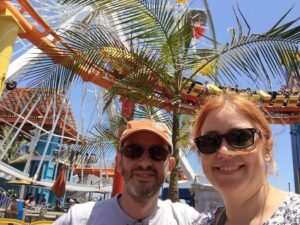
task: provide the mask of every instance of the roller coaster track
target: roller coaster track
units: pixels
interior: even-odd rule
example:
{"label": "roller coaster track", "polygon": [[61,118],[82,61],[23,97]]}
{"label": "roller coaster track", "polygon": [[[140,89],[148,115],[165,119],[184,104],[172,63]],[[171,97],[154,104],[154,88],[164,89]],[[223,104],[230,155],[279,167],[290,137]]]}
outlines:
{"label": "roller coaster track", "polygon": [[[63,46],[70,51],[75,53],[76,51],[66,44],[59,35],[53,31],[49,25],[45,22],[42,16],[37,13],[27,0],[17,0],[18,8],[9,1],[7,0],[2,0],[0,3],[0,11],[8,10],[23,29],[24,33],[19,33],[19,37],[24,38],[43,51],[47,55],[52,58],[59,55],[66,57],[59,46]],[[248,93],[247,92],[241,93],[247,96],[260,105],[270,123],[279,123],[292,124],[300,121],[300,108],[298,102],[299,99],[298,94],[289,94],[288,96],[280,94],[280,93],[274,97],[262,90],[259,91]],[[181,96],[182,103],[181,106],[181,111],[184,113],[193,114],[201,105],[206,97],[212,94],[215,94],[226,91],[212,84],[206,85],[192,81],[190,81],[185,88]],[[93,83],[103,88],[108,89],[112,87],[118,76],[112,73],[108,73],[95,66],[94,65],[92,70],[82,66],[78,73],[84,81]],[[153,102],[145,102],[147,103],[171,111],[172,109],[171,99],[172,93],[169,93],[159,86],[154,86],[155,91],[161,96],[165,96]],[[31,17],[30,21],[35,21],[39,28],[33,25],[24,15],[26,13]],[[235,91],[240,92],[240,90]]]}

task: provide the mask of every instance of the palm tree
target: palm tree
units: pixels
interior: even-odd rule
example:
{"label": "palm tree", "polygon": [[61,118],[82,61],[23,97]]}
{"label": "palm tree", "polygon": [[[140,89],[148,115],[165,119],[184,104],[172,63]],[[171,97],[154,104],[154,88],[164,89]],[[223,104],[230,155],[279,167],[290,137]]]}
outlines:
{"label": "palm tree", "polygon": [[[91,130],[89,137],[84,144],[78,146],[77,150],[75,151],[80,153],[78,157],[74,160],[69,160],[70,164],[72,164],[71,162],[79,164],[82,160],[86,153],[93,153],[100,157],[112,155],[119,144],[119,133],[126,128],[128,120],[119,113],[114,113],[116,114],[109,115],[107,123],[96,123]],[[171,128],[172,124],[172,118],[170,113],[160,109],[145,105],[138,105],[134,112],[134,118],[139,119],[147,118],[148,119],[152,119],[158,122],[164,123]],[[191,124],[194,120],[188,115],[181,115],[180,120],[180,148],[183,149],[185,154],[189,154],[189,150],[191,146],[190,139],[190,130]],[[64,158],[69,158],[70,154],[68,152]]]}
{"label": "palm tree", "polygon": [[[288,12],[268,31],[262,34],[243,33],[242,26],[242,21],[250,28],[242,13],[236,14],[238,30],[232,30],[232,42],[224,45],[219,45],[218,49],[205,49],[194,44],[192,36],[192,17],[189,9],[187,8],[178,14],[175,8],[170,5],[167,0],[122,0],[110,2],[91,0],[62,0],[58,2],[82,6],[91,5],[102,12],[110,22],[109,26],[81,23],[77,23],[67,29],[62,30],[61,36],[69,48],[62,47],[63,55],[51,55],[52,58],[40,57],[27,79],[31,80],[29,87],[42,87],[46,89],[57,88],[66,88],[81,75],[85,81],[90,81],[108,88],[105,99],[108,106],[116,96],[120,95],[136,103],[151,105],[172,112],[172,126],[174,151],[173,155],[178,163],[179,149],[179,138],[180,116],[182,112],[193,113],[188,104],[182,101],[182,95],[188,82],[198,78],[199,73],[205,68],[210,67],[209,74],[211,79],[218,83],[236,84],[244,80],[252,84],[269,86],[272,77],[285,82],[291,71],[295,71],[299,79],[299,65],[295,56],[298,52],[298,47],[300,39],[300,27],[295,25],[298,19],[282,24]],[[169,197],[174,201],[178,200],[177,166],[171,173]],[[282,63],[288,64],[287,71],[282,68]]]}
{"label": "palm tree", "polygon": [[[9,149],[5,155],[2,161],[8,164],[12,164],[16,163],[25,162],[29,159],[30,155],[29,152],[21,152],[22,146],[23,148],[25,144],[28,143],[28,139],[27,141],[23,136],[23,139],[21,139],[14,141],[12,145],[10,145]],[[0,129],[2,129],[2,133],[0,136],[1,140],[4,141],[0,150],[0,155],[3,150],[1,148],[6,149],[6,147],[10,142],[13,137],[14,137],[15,133],[14,131],[10,132],[11,127],[7,126],[4,126]]]}

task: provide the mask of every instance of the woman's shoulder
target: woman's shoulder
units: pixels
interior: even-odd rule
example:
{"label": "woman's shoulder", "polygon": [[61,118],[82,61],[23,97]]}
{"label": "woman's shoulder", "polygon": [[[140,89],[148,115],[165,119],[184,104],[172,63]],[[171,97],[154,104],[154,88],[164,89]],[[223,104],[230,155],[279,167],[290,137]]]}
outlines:
{"label": "woman's shoulder", "polygon": [[286,201],[288,206],[290,206],[288,207],[294,210],[298,210],[296,211],[299,213],[298,217],[299,215],[300,217],[300,195],[295,193],[289,193],[289,194]]}
{"label": "woman's shoulder", "polygon": [[289,210],[287,211],[294,211],[296,210],[300,215],[300,195],[295,193],[292,193],[292,192],[288,194],[285,200],[283,206],[282,204],[283,209],[285,205],[287,209]]}
{"label": "woman's shoulder", "polygon": [[279,224],[275,222],[278,222],[283,221],[287,223],[285,224],[300,224],[300,195],[298,194],[293,193],[289,193],[282,204],[281,204],[277,210],[273,215],[269,221],[270,222],[272,222],[272,224]]}

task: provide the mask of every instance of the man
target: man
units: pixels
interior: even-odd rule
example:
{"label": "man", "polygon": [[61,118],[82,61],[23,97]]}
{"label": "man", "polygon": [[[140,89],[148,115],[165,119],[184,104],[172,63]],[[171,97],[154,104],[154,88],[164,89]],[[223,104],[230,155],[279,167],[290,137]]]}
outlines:
{"label": "man", "polygon": [[5,215],[6,218],[10,218],[14,219],[23,220],[24,212],[22,201],[19,199],[17,194],[13,194],[12,197],[12,201],[10,205],[8,210],[6,210]]}
{"label": "man", "polygon": [[159,200],[159,191],[164,181],[176,164],[175,158],[171,157],[173,149],[170,130],[163,124],[147,119],[137,121],[130,121],[126,129],[123,133],[120,139],[120,151],[117,152],[116,164],[118,171],[122,174],[124,181],[124,191],[111,199],[95,203],[78,204],[72,207],[69,212],[54,223],[56,225],[68,225],[66,224],[81,225],[85,224],[92,225],[145,225],[149,224],[158,225],[173,225],[177,224],[184,225],[191,224],[199,217],[199,213],[193,208],[181,203],[172,203],[170,200],[164,201]]}

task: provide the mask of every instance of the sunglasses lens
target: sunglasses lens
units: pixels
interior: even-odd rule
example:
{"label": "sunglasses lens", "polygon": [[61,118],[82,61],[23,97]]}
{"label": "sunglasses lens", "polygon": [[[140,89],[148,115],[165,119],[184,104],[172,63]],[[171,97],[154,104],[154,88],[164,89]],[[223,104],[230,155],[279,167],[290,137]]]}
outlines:
{"label": "sunglasses lens", "polygon": [[226,139],[231,146],[237,148],[246,148],[251,146],[254,142],[254,136],[255,132],[252,131],[254,130],[248,129],[236,129],[231,131],[225,135]]}
{"label": "sunglasses lens", "polygon": [[206,154],[211,154],[217,151],[220,147],[222,141],[222,137],[225,137],[226,140],[229,145],[236,149],[241,149],[250,147],[254,143],[254,139],[255,133],[258,133],[258,135],[262,135],[260,131],[254,128],[246,128],[244,129],[233,129],[231,130],[227,133],[223,135],[221,134],[209,134],[202,136],[198,137],[194,140],[200,152]]}
{"label": "sunglasses lens", "polygon": [[[139,159],[142,155],[143,155],[144,151],[143,147],[139,145],[128,145],[124,147],[123,146],[122,152],[124,156],[130,159],[135,160]],[[168,150],[161,146],[153,146],[149,148],[149,154],[152,160],[159,161],[165,161],[168,157],[170,153]]]}
{"label": "sunglasses lens", "polygon": [[152,159],[156,161],[165,161],[168,157],[170,153],[168,150],[161,146],[152,146],[149,150],[149,154],[151,158]]}
{"label": "sunglasses lens", "polygon": [[211,154],[217,151],[221,143],[221,139],[222,139],[221,135],[215,134],[209,134],[207,135],[201,136],[195,139],[195,142],[198,148],[198,149],[201,153],[210,154]]}
{"label": "sunglasses lens", "polygon": [[128,158],[131,159],[135,160],[141,157],[143,153],[143,149],[142,146],[136,145],[129,145],[125,146],[122,150],[123,155]]}

